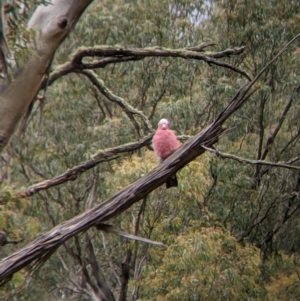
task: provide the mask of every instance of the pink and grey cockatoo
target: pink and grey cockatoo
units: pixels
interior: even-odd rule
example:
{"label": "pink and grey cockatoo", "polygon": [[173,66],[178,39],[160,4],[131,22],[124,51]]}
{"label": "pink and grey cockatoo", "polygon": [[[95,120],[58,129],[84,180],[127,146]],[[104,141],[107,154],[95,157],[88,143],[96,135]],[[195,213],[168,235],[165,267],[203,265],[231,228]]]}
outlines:
{"label": "pink and grey cockatoo", "polygon": [[[176,136],[173,131],[169,129],[169,121],[166,119],[161,119],[158,124],[158,127],[152,139],[154,151],[160,163],[161,163],[177,149],[180,145],[179,141],[178,141]],[[167,180],[166,185],[167,188],[179,186],[178,185],[176,174],[174,174]]]}

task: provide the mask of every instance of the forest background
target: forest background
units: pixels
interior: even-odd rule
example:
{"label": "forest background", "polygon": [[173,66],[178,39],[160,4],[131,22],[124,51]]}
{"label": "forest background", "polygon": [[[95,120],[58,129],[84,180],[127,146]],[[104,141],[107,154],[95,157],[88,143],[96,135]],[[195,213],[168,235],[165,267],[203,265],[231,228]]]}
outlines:
{"label": "forest background", "polygon": [[[46,83],[42,87],[26,115],[0,157],[0,225],[1,259],[9,256],[56,226],[99,204],[136,180],[143,177],[158,165],[149,140],[161,118],[168,118],[182,143],[214,122],[242,86],[257,74],[292,39],[300,32],[300,1],[261,0],[151,1],[95,1],[87,8],[74,28],[56,51]],[[134,235],[163,243],[164,247],[120,237],[93,227],[70,238],[50,256],[17,272],[0,288],[0,300],[280,300],[299,300],[300,296],[300,212],[299,117],[299,42],[295,41],[256,81],[254,94],[225,123],[214,150],[209,150],[178,171],[179,187],[166,190],[164,184],[107,223]],[[12,10],[7,12],[9,31],[7,37],[11,49],[19,61],[30,54],[31,33],[25,27],[40,1],[12,1]],[[83,173],[64,179],[56,186],[33,190],[27,187],[56,177],[106,151],[114,148],[114,154]],[[74,53],[82,54],[77,66],[63,73],[74,57]],[[130,49],[130,56],[112,56],[112,50]],[[121,154],[117,147],[122,145],[126,148]],[[201,55],[214,60],[211,64]],[[132,144],[137,146],[133,149],[125,150]]]}

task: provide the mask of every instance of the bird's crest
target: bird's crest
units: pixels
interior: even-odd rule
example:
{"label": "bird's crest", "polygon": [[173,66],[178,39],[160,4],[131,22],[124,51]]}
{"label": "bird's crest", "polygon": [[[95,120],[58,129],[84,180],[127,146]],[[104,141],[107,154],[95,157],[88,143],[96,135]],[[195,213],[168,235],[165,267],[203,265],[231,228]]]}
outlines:
{"label": "bird's crest", "polygon": [[168,119],[163,118],[163,119],[160,120],[158,124],[158,126],[164,124],[166,124],[168,127],[170,123]]}

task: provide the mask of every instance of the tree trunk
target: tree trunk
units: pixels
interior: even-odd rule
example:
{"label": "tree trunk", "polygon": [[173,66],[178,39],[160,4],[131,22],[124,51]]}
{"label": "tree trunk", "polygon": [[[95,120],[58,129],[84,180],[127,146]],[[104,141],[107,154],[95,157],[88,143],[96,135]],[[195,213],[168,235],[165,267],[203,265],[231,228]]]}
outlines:
{"label": "tree trunk", "polygon": [[75,1],[69,0],[52,0],[52,4],[47,6],[42,5],[38,7],[29,22],[28,27],[36,31],[36,39],[35,48],[32,49],[32,55],[21,70],[17,70],[17,74],[13,80],[0,92],[0,153],[8,142],[18,123],[30,104],[34,99],[40,87],[42,80],[46,74],[56,50],[72,29],[85,9],[94,0],[79,0]]}

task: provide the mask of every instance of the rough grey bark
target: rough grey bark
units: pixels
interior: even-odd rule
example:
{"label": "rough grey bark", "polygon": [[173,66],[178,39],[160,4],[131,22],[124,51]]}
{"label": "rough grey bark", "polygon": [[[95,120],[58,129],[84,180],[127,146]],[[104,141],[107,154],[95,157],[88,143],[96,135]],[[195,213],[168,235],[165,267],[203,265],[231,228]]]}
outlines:
{"label": "rough grey bark", "polygon": [[212,124],[188,141],[170,156],[159,166],[141,178],[118,192],[113,196],[102,203],[69,220],[62,223],[40,237],[22,249],[0,261],[0,285],[9,281],[15,272],[32,263],[38,266],[45,261],[54,253],[57,248],[70,238],[75,235],[112,218],[123,212],[135,203],[142,199],[155,189],[164,183],[173,174],[200,155],[206,151],[201,145],[211,148],[217,141],[220,134],[224,131],[222,128],[223,123],[247,101],[257,89],[251,89],[262,74],[278,57],[282,55],[294,41],[300,37],[300,33],[280,51],[257,75],[252,81],[245,83],[233,98],[228,105]]}
{"label": "rough grey bark", "polygon": [[21,70],[18,70],[18,73],[14,79],[0,94],[0,153],[8,142],[16,127],[19,121],[36,95],[41,85],[43,79],[48,69],[54,54],[56,50],[64,39],[72,29],[85,9],[94,0],[51,0],[52,5],[45,6],[41,5],[36,10],[28,24],[29,28],[35,29],[36,35],[36,43],[32,43],[34,46],[32,55]]}
{"label": "rough grey bark", "polygon": [[0,263],[0,282],[4,283],[10,279],[14,273],[31,263],[40,263],[49,258],[57,248],[71,237],[77,234],[112,218],[118,215],[127,209],[133,204],[143,198],[166,181],[169,177],[205,151],[201,146],[202,143],[209,147],[218,141],[218,137],[223,131],[221,126],[227,118],[233,114],[244,102],[248,98],[247,94],[251,88],[254,82],[245,85],[236,95],[226,109],[220,115],[215,122],[187,142],[169,157],[159,166],[146,175],[123,189],[107,200],[93,208],[59,225],[19,251],[3,259]]}

